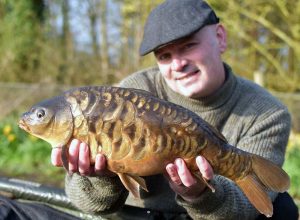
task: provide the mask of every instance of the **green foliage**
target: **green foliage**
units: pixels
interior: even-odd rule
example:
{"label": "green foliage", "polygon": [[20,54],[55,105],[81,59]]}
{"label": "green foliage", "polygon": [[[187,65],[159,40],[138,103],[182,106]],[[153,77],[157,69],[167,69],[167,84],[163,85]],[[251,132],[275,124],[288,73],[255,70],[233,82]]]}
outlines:
{"label": "green foliage", "polygon": [[6,10],[0,21],[0,60],[1,70],[0,75],[3,81],[31,81],[32,77],[32,72],[36,72],[39,67],[40,45],[42,41],[42,32],[43,10],[43,1],[29,0],[31,1],[6,1],[3,5]]}
{"label": "green foliage", "polygon": [[[54,1],[36,0],[20,1],[2,0],[0,4],[0,72],[1,81],[48,82],[72,85],[95,84],[111,84],[119,81],[127,75],[142,68],[155,65],[155,58],[151,55],[139,57],[138,50],[143,34],[143,27],[150,10],[164,0],[139,1],[127,0],[95,0],[79,1],[75,3],[68,1]],[[285,91],[294,92],[300,90],[300,31],[300,1],[292,0],[288,1],[282,0],[267,1],[257,0],[250,1],[232,0],[225,1],[213,0],[208,0],[219,16],[228,33],[228,48],[224,56],[224,61],[230,64],[236,73],[250,79],[254,79],[254,73],[262,78],[267,88],[276,91]],[[82,31],[86,33],[85,37],[86,43],[78,43],[78,33]],[[83,29],[78,28],[85,25]]]}
{"label": "green foliage", "polygon": [[300,198],[300,187],[299,189],[300,181],[300,142],[294,143],[296,142],[288,144],[290,145],[287,152],[286,157],[286,159],[283,167],[284,169],[289,175],[291,179],[291,186],[289,192],[291,195],[299,200]]}
{"label": "green foliage", "polygon": [[290,151],[287,155],[286,161],[284,167],[284,168],[289,175],[291,179],[291,187],[289,191],[290,192],[292,196],[299,198],[300,198],[300,191],[299,187],[300,183],[300,171],[299,173],[300,167],[300,149],[298,148],[294,148],[294,149]]}
{"label": "green foliage", "polygon": [[300,79],[300,66],[298,61],[300,58],[300,29],[299,22],[295,21],[300,19],[300,1],[289,1],[281,0],[267,1],[257,0],[249,1],[231,0],[224,2],[216,0],[208,0],[216,10],[227,30],[228,34],[228,50],[224,56],[225,60],[231,64],[236,72],[253,80],[253,72],[259,72],[264,77],[265,85],[268,88],[277,91],[288,91],[290,92],[299,91]]}
{"label": "green foliage", "polygon": [[26,178],[33,181],[43,182],[45,184],[51,185],[62,186],[63,182],[64,170],[54,167],[50,162],[51,146],[46,142],[29,135],[20,129],[17,125],[17,121],[13,117],[5,120],[0,123],[0,173],[7,176],[14,177],[21,177]]}

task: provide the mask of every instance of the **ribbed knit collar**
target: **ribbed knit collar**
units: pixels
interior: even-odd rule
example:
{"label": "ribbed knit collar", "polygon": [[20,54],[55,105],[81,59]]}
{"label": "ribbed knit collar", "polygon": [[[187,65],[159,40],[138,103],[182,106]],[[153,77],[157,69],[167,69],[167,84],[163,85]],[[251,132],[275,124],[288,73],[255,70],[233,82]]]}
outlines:
{"label": "ribbed knit collar", "polygon": [[186,97],[180,94],[173,91],[167,84],[163,77],[161,75],[161,81],[163,88],[166,93],[165,95],[166,95],[168,100],[175,103],[186,107],[191,110],[199,112],[209,111],[215,109],[216,109],[225,104],[232,96],[236,87],[237,83],[237,79],[235,75],[233,73],[230,66],[224,63],[225,70],[226,74],[226,80],[224,84],[213,94],[207,97],[200,98],[196,99]]}

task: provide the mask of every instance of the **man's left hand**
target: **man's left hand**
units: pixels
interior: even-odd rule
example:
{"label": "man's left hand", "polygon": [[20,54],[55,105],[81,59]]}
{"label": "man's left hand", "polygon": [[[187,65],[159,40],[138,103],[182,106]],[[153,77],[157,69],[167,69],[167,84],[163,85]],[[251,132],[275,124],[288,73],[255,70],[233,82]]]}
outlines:
{"label": "man's left hand", "polygon": [[[167,172],[169,176],[168,177],[171,188],[184,199],[188,201],[198,198],[200,196],[207,186],[203,181],[198,179],[193,176],[187,167],[183,159],[177,158],[173,163],[169,163],[166,167]],[[205,158],[201,156],[197,156],[196,161],[197,165],[202,176],[207,181],[212,179],[214,174],[211,166]]]}

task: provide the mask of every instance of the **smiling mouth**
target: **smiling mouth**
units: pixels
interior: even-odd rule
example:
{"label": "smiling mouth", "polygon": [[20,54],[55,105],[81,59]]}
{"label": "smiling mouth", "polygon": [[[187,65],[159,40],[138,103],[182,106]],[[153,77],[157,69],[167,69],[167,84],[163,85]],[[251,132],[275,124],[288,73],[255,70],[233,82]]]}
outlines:
{"label": "smiling mouth", "polygon": [[190,77],[198,73],[199,71],[200,70],[196,70],[196,71],[188,73],[189,74],[185,74],[176,78],[176,80],[182,80]]}

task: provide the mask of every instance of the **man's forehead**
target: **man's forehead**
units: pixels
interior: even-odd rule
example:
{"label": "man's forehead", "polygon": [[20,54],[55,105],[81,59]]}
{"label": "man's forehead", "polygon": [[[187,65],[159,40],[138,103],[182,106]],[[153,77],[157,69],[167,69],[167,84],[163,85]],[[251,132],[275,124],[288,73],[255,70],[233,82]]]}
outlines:
{"label": "man's forehead", "polygon": [[161,46],[154,51],[154,54],[157,54],[163,51],[167,48],[178,46],[179,46],[188,42],[194,39],[199,37],[199,34],[198,34],[201,30],[193,34],[183,38],[170,42]]}

